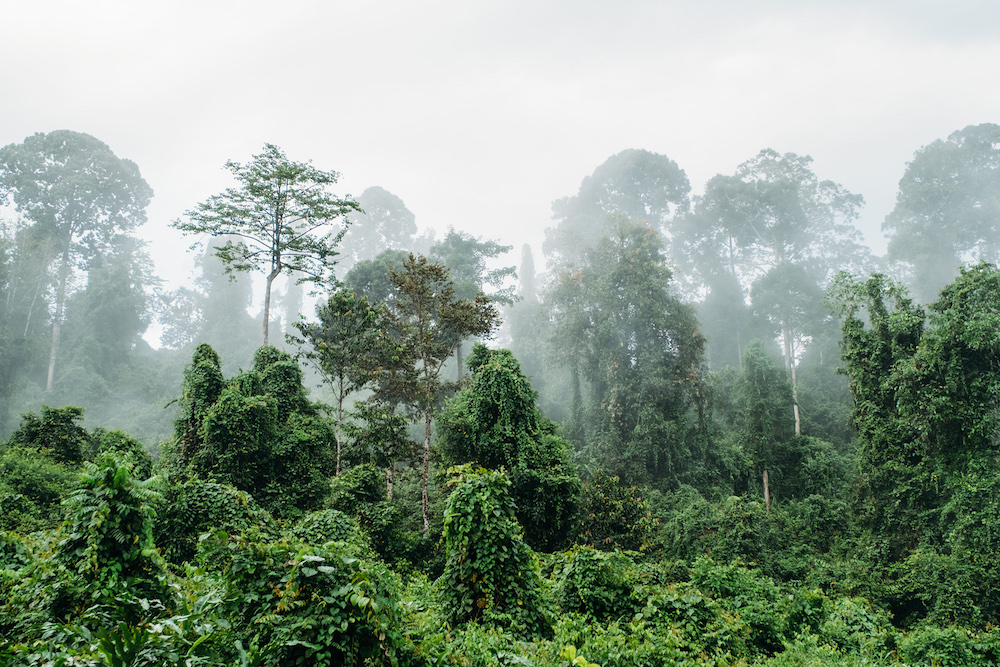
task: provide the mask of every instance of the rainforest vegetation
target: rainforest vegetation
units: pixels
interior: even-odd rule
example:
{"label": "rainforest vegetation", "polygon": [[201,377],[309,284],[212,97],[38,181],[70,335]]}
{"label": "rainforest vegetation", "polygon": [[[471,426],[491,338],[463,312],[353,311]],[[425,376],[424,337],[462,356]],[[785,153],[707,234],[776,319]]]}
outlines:
{"label": "rainforest vegetation", "polygon": [[[136,233],[153,193],[136,166],[94,137],[69,130],[35,135],[0,151],[0,665],[347,665],[728,666],[995,665],[1000,663],[1000,269],[1000,125],[964,127],[917,150],[900,179],[895,208],[884,222],[888,254],[873,255],[854,226],[864,198],[814,172],[810,157],[765,149],[693,193],[684,169],[664,155],[632,148],[613,155],[582,180],[579,191],[554,202],[541,257],[465,231],[422,232],[401,198],[376,186],[353,198],[336,194],[338,174],[292,160],[270,143],[249,161],[226,163],[236,185],[192,207],[164,233],[190,234],[200,261],[192,283],[165,289]],[[265,282],[262,310],[253,299],[254,276]]]}

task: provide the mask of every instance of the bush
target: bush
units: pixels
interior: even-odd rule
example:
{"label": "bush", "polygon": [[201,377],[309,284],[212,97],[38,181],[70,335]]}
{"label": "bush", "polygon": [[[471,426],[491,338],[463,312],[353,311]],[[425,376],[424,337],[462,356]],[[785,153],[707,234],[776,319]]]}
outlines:
{"label": "bush", "polygon": [[436,584],[437,596],[447,624],[453,627],[470,622],[482,622],[508,628],[516,634],[530,637],[547,636],[552,634],[548,606],[543,599],[537,560],[527,545],[522,541],[521,530],[514,517],[514,504],[507,491],[510,484],[503,472],[480,470],[466,474],[448,499],[444,523],[444,537],[446,553],[445,571]]}
{"label": "bush", "polygon": [[209,530],[220,530],[233,534],[242,534],[254,526],[262,533],[276,538],[280,532],[273,518],[255,502],[249,494],[227,485],[194,478],[178,485],[171,485],[167,487],[156,518],[154,530],[157,543],[168,561],[177,565],[194,558],[198,546],[199,536]]}
{"label": "bush", "polygon": [[589,547],[575,549],[569,553],[568,560],[559,573],[555,594],[560,610],[564,613],[574,612],[585,614],[599,623],[632,616],[638,606],[632,596],[634,589],[630,569],[634,564],[628,556],[620,552],[605,553]]}

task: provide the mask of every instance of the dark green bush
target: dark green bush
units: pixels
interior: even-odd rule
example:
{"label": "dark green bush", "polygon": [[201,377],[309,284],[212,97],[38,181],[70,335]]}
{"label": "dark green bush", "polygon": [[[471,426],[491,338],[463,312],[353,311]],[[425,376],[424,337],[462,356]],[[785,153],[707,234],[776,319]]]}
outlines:
{"label": "dark green bush", "polygon": [[509,628],[513,633],[530,637],[551,635],[551,622],[548,602],[543,598],[537,559],[521,538],[521,529],[514,517],[514,505],[508,493],[509,482],[503,472],[480,469],[474,472],[467,471],[447,502],[444,524],[446,558],[445,571],[436,584],[438,600],[447,624],[453,627],[470,622],[480,622]]}
{"label": "dark green bush", "polygon": [[555,593],[560,610],[565,613],[573,612],[586,614],[599,623],[633,616],[638,602],[632,598],[634,589],[633,574],[630,570],[635,565],[628,556],[620,552],[601,552],[589,547],[576,548],[570,552],[558,575]]}

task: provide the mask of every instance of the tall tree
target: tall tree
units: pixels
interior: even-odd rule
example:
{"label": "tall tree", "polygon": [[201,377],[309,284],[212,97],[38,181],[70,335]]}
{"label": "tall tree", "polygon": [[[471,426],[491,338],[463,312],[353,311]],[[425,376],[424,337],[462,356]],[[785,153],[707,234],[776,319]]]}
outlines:
{"label": "tall tree", "polygon": [[457,384],[442,379],[442,369],[463,339],[474,336],[488,336],[498,327],[498,312],[490,299],[480,292],[474,299],[462,299],[458,297],[446,266],[429,261],[426,257],[409,255],[401,267],[389,269],[389,278],[395,290],[394,298],[390,301],[388,323],[391,333],[398,338],[401,350],[397,366],[380,376],[379,393],[389,401],[403,403],[424,425],[422,489],[422,505],[424,532],[430,531],[428,485],[433,417],[446,397],[457,389]]}
{"label": "tall tree", "polygon": [[312,361],[319,370],[325,382],[331,386],[336,404],[336,476],[340,476],[343,444],[345,404],[351,395],[359,391],[375,379],[378,368],[384,361],[382,352],[390,353],[383,330],[384,305],[372,306],[366,298],[346,287],[333,293],[326,303],[316,308],[318,323],[297,322],[293,325],[303,337],[297,343],[310,345],[304,356]]}
{"label": "tall tree", "polygon": [[660,233],[649,225],[621,220],[612,234],[601,240],[586,256],[581,269],[563,272],[550,295],[556,323],[553,342],[563,357],[590,384],[590,437],[605,449],[596,456],[633,478],[649,476],[675,480],[689,463],[683,423],[691,405],[698,403],[703,341],[691,307],[682,303],[671,290],[671,273],[665,261]]}
{"label": "tall tree", "polygon": [[673,216],[688,209],[690,185],[685,173],[675,162],[666,156],[639,149],[627,149],[610,157],[596,169],[592,175],[584,178],[577,195],[553,201],[553,216],[558,224],[547,229],[543,249],[544,255],[572,263],[578,260],[586,249],[592,246],[605,234],[609,216],[623,216],[636,221],[642,221],[661,232],[665,232]]}
{"label": "tall tree", "polygon": [[351,264],[373,258],[385,250],[403,250],[409,252],[414,250],[413,243],[417,228],[414,215],[399,197],[379,186],[373,186],[365,189],[357,199],[362,211],[350,216],[351,225],[345,238],[350,248]]}
{"label": "tall tree", "polygon": [[212,197],[186,213],[186,220],[176,220],[172,226],[188,234],[230,237],[222,246],[215,247],[215,253],[224,263],[227,271],[263,271],[266,279],[263,320],[263,345],[268,346],[272,282],[281,274],[301,274],[297,281],[326,285],[333,284],[332,267],[338,254],[337,247],[346,231],[346,224],[339,230],[327,229],[333,222],[361,208],[350,196],[340,198],[328,192],[328,188],[337,182],[339,173],[321,171],[306,163],[290,161],[276,145],[265,144],[263,152],[254,156],[252,162],[245,164],[228,161],[225,165],[240,185]]}
{"label": "tall tree", "polygon": [[954,278],[960,264],[969,260],[998,261],[1000,255],[1000,124],[980,124],[954,132],[945,140],[937,140],[917,151],[900,181],[895,208],[885,219],[882,229],[889,236],[888,255],[890,259],[901,262],[910,269],[909,279],[921,300],[927,303],[935,299],[938,290]]}
{"label": "tall tree", "polygon": [[128,233],[146,221],[145,209],[153,194],[134,162],[117,157],[106,144],[89,135],[65,130],[45,134],[39,133],[26,138],[22,144],[11,144],[0,149],[0,191],[11,196],[17,209],[38,227],[39,232],[52,239],[58,258],[58,274],[46,389],[52,390],[68,284],[73,270],[120,235]]}
{"label": "tall tree", "polygon": [[[487,293],[493,302],[508,305],[514,302],[514,286],[503,287],[506,280],[516,276],[515,267],[509,266],[492,269],[488,267],[489,262],[510,251],[511,245],[503,245],[493,240],[483,240],[465,232],[457,232],[450,227],[446,237],[432,246],[429,253],[430,258],[447,266],[458,297],[465,299],[474,299],[479,292]],[[458,381],[462,378],[464,364],[462,359],[463,341],[460,341],[456,350]],[[487,292],[488,287],[494,291]]]}
{"label": "tall tree", "polygon": [[[867,252],[860,243],[860,234],[853,224],[863,203],[862,197],[831,181],[819,179],[811,168],[812,157],[764,149],[755,157],[739,166],[732,176],[717,175],[708,182],[705,193],[696,203],[693,213],[679,222],[674,244],[675,258],[685,271],[697,276],[701,288],[727,297],[733,313],[745,313],[753,285],[761,280],[772,283],[781,282],[773,272],[784,273],[788,264],[798,266],[824,287],[837,270],[847,267],[852,270],[867,269]],[[791,376],[795,361],[792,322],[782,315],[790,304],[780,303],[777,311],[760,305],[758,313],[776,320],[784,352],[786,368]],[[759,289],[758,293],[772,297],[777,293],[772,289]],[[740,288],[734,290],[733,278]]]}

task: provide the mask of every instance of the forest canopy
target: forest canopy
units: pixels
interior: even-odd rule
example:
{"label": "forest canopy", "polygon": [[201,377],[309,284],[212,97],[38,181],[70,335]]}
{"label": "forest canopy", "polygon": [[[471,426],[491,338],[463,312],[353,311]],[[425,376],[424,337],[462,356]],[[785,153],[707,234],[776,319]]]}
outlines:
{"label": "forest canopy", "polygon": [[[206,235],[192,283],[165,290],[136,234],[153,193],[136,166],[90,135],[66,131],[36,134],[0,153],[0,509],[0,665],[652,665],[987,665],[1000,663],[1000,449],[1000,280],[995,247],[997,125],[967,126],[916,151],[900,180],[885,258],[870,252],[855,226],[864,198],[815,170],[811,157],[765,148],[696,193],[681,166],[665,155],[632,148],[611,156],[554,205],[539,270],[527,243],[515,267],[508,244],[455,228],[436,238],[396,194],[372,185],[356,200],[329,192],[340,174],[290,160],[272,143],[249,162],[226,162],[239,185],[196,205],[171,230]],[[246,270],[264,273],[263,309],[257,303]],[[142,336],[153,326],[161,335],[156,347]]]}

